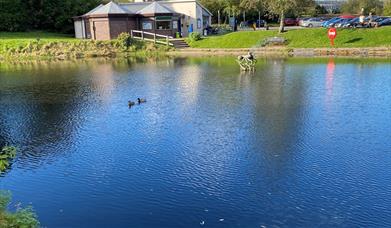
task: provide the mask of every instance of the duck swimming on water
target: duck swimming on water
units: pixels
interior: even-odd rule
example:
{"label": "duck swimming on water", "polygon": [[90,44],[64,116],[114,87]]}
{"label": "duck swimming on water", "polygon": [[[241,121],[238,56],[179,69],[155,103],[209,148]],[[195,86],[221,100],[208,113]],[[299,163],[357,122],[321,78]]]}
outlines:
{"label": "duck swimming on water", "polygon": [[138,104],[145,103],[146,103],[146,99],[140,98],[136,99],[138,100]]}
{"label": "duck swimming on water", "polygon": [[135,102],[129,101],[128,100],[128,104],[129,108],[130,108],[135,105]]}

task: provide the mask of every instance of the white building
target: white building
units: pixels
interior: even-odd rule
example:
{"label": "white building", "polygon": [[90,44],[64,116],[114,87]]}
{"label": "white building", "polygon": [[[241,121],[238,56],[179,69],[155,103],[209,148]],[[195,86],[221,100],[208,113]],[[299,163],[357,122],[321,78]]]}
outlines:
{"label": "white building", "polygon": [[[159,4],[166,7],[176,13],[181,15],[181,31],[184,36],[188,36],[188,32],[191,27],[194,32],[198,32],[202,34],[204,28],[211,24],[211,17],[213,16],[211,12],[200,3],[196,0],[159,0]],[[134,0],[134,4],[147,4],[154,1],[148,0]],[[133,3],[128,3],[131,4]]]}

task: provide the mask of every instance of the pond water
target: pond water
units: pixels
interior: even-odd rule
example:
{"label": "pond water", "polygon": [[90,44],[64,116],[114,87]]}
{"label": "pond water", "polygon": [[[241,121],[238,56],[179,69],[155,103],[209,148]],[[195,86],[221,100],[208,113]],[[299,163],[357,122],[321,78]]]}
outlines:
{"label": "pond water", "polygon": [[[18,145],[19,152],[10,169],[0,177],[0,188],[11,190],[13,194],[13,204],[33,205],[44,227],[311,227],[317,226],[358,227],[391,227],[391,61],[363,59],[262,59],[258,61],[256,73],[242,74],[232,57],[217,58],[179,58],[147,61],[138,59],[14,64],[0,64],[0,144]],[[127,102],[138,97],[147,98],[147,103],[129,108]]]}

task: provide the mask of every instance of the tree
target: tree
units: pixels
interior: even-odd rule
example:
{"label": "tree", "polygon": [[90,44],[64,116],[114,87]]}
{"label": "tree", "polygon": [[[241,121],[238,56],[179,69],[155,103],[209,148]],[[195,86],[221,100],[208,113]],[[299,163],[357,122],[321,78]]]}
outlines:
{"label": "tree", "polygon": [[241,0],[240,5],[241,8],[250,10],[254,10],[258,12],[260,12],[264,10],[264,4],[262,0]]}
{"label": "tree", "polygon": [[296,4],[290,11],[294,16],[299,17],[303,15],[309,16],[315,14],[316,5],[315,0],[295,0]]}
{"label": "tree", "polygon": [[26,18],[28,18],[26,9],[23,2],[20,0],[0,0],[0,31],[23,31],[27,29]]}
{"label": "tree", "polygon": [[208,9],[214,16],[212,19],[216,22],[218,21],[218,15],[223,13],[223,9],[225,8],[226,4],[226,0],[200,0],[200,3]]}
{"label": "tree", "polygon": [[258,18],[260,21],[261,13],[263,13],[264,12],[265,6],[264,2],[261,0],[241,0],[240,4],[240,8],[249,10],[251,13],[251,11],[255,12],[254,11],[258,13]]}
{"label": "tree", "polygon": [[69,33],[73,32],[73,21],[71,17],[83,14],[100,4],[103,0],[82,0],[84,1],[76,0],[0,0],[0,31],[22,31],[30,29],[31,30],[41,30],[61,32]]}
{"label": "tree", "polygon": [[384,2],[383,15],[390,16],[391,16],[391,0],[388,0]]}
{"label": "tree", "polygon": [[241,10],[239,4],[240,6],[240,0],[225,0],[226,3],[224,8],[223,11],[230,16],[238,16],[240,14]]}
{"label": "tree", "polygon": [[315,14],[314,16],[326,14],[329,12],[327,10],[324,6],[316,5],[315,10]]}
{"label": "tree", "polygon": [[267,9],[271,12],[275,14],[280,15],[280,24],[279,31],[280,33],[284,32],[284,25],[285,15],[287,12],[288,11],[292,9],[297,5],[297,1],[295,0],[269,0],[267,4]]}
{"label": "tree", "polygon": [[342,12],[346,13],[357,14],[361,13],[361,10],[364,9],[364,14],[367,15],[370,13],[375,14],[381,14],[383,9],[383,4],[381,0],[348,0],[343,4],[341,8]]}

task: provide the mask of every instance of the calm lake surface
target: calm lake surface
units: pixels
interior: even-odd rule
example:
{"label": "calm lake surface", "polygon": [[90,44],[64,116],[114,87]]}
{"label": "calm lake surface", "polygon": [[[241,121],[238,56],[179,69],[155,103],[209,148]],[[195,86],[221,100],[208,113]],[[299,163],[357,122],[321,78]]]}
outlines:
{"label": "calm lake surface", "polygon": [[[219,58],[184,58],[157,60],[98,60],[54,63],[0,64],[0,143],[18,146],[19,152],[10,169],[0,177],[0,188],[11,190],[13,194],[12,210],[17,202],[27,205],[32,204],[44,227],[302,227],[391,227],[391,61],[362,59],[260,59],[255,74],[241,74],[234,58]],[[127,102],[143,96],[149,102],[129,109]]]}

